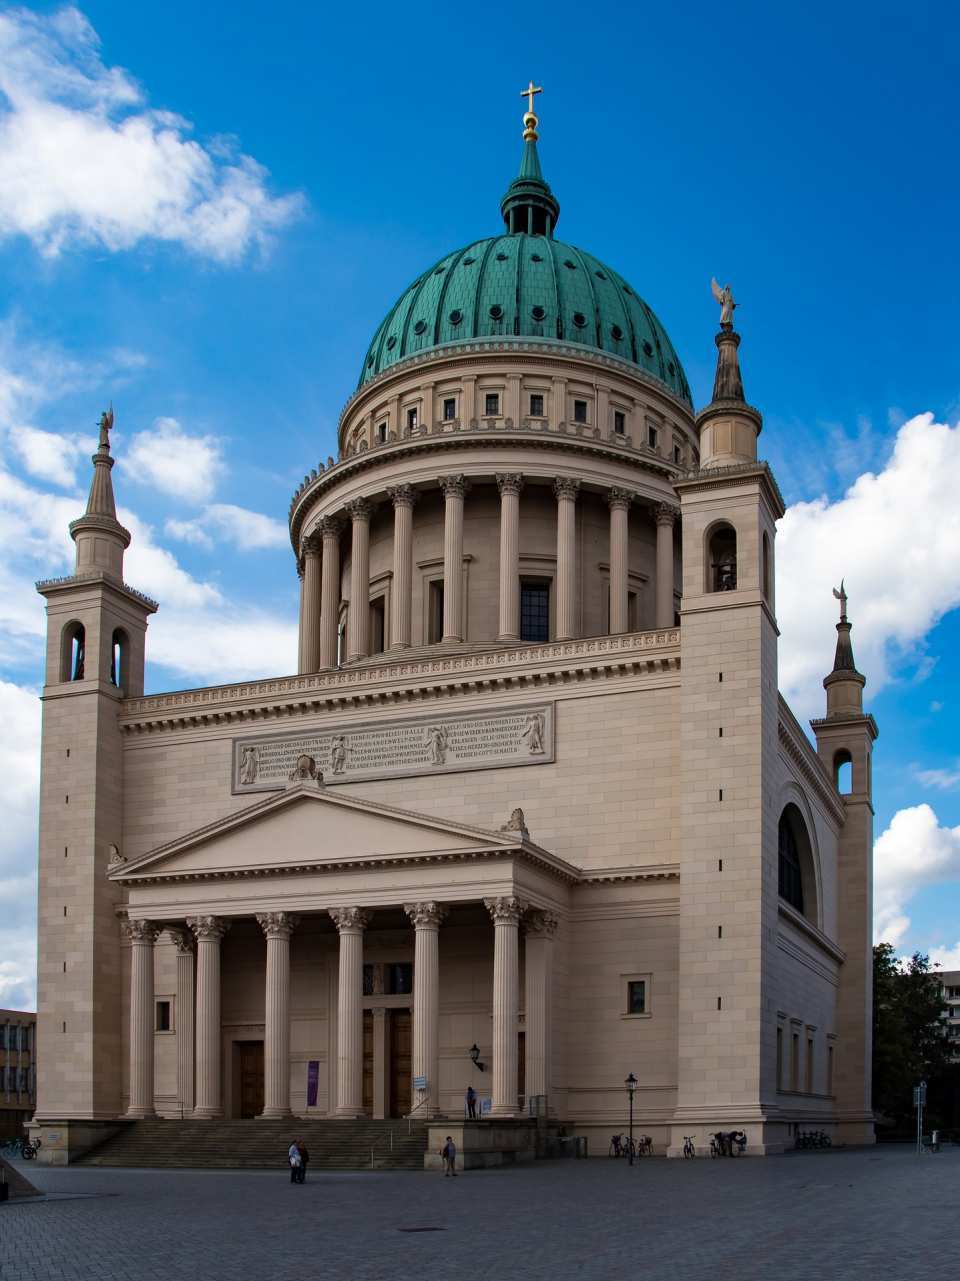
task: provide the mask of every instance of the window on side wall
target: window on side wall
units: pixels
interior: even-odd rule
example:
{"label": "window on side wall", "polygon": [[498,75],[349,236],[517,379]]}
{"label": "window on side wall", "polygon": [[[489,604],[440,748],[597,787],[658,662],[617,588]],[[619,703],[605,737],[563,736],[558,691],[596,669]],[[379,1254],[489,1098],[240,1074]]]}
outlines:
{"label": "window on side wall", "polygon": [[530,416],[537,418],[544,416],[544,395],[537,393],[530,395]]}
{"label": "window on side wall", "polygon": [[614,433],[621,436],[625,435],[626,421],[626,416],[623,411],[615,410],[613,417],[613,423]]}
{"label": "window on side wall", "polygon": [[456,417],[456,399],[452,398],[445,398],[443,402],[443,417],[445,421],[453,421]]}
{"label": "window on side wall", "polygon": [[645,979],[627,981],[627,1013],[633,1015],[647,1014],[647,984]]}
{"label": "window on side wall", "polygon": [[521,580],[520,623],[521,640],[532,642],[545,642],[549,640],[549,597],[550,587],[549,582],[540,580]]}
{"label": "window on side wall", "polygon": [[155,1024],[155,1028],[156,1032],[172,1032],[172,1002],[168,999],[158,999],[155,1004],[156,1015]]}
{"label": "window on side wall", "polygon": [[586,400],[575,399],[573,405],[573,418],[574,422],[584,424],[588,421],[587,413],[588,409]]}
{"label": "window on side wall", "polygon": [[495,417],[499,415],[500,409],[500,400],[499,393],[485,393],[485,417]]}

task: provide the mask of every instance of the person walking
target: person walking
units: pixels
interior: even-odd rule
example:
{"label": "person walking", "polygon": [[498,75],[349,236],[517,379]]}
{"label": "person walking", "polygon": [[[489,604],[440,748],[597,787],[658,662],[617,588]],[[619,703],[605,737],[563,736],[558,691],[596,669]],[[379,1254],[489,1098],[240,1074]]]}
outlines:
{"label": "person walking", "polygon": [[468,1118],[472,1120],[477,1120],[477,1095],[473,1085],[468,1085],[465,1096]]}
{"label": "person walking", "polygon": [[448,1135],[440,1154],[443,1158],[444,1170],[444,1177],[448,1176],[457,1177],[455,1166],[456,1160],[456,1147],[452,1137]]}
{"label": "person walking", "polygon": [[299,1172],[302,1167],[302,1160],[298,1144],[295,1139],[291,1144],[288,1150],[288,1160],[290,1168],[290,1179],[291,1183],[296,1183],[300,1181],[299,1176]]}
{"label": "person walking", "polygon": [[310,1157],[307,1146],[303,1140],[300,1139],[295,1142],[300,1154],[301,1162],[298,1172],[298,1182],[302,1184],[305,1182],[306,1173]]}

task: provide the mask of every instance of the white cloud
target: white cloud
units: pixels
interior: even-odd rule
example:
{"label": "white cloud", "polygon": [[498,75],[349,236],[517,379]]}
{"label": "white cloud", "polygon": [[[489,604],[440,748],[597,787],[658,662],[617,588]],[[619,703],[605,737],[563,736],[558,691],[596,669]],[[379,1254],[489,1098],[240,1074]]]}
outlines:
{"label": "white cloud", "polygon": [[915,776],[921,784],[927,787],[945,791],[953,790],[960,787],[960,768],[950,769],[937,768],[926,770],[915,770]]}
{"label": "white cloud", "polygon": [[960,826],[953,828],[941,826],[934,811],[926,803],[897,811],[874,845],[874,935],[876,940],[898,945],[910,927],[910,919],[906,910],[913,895],[926,886],[960,881]]}
{"label": "white cloud", "polygon": [[77,8],[69,7],[44,15],[21,8],[0,12],[0,90],[7,100],[0,108],[0,234],[25,234],[45,256],[53,257],[71,245],[98,245],[110,250],[125,250],[146,239],[178,243],[196,253],[223,262],[238,259],[252,247],[265,247],[273,233],[298,215],[304,202],[299,194],[273,198],[266,188],[267,170],[222,137],[205,146],[189,137],[191,125],[175,114],[150,108],[141,88],[124,69],[103,64],[98,34]]}
{"label": "white cloud", "polygon": [[220,440],[210,435],[193,436],[185,432],[177,420],[168,416],[156,419],[153,428],[136,433],[119,462],[121,471],[139,483],[148,485],[168,495],[194,502],[202,502],[209,498],[225,469],[222,459]]}
{"label": "white cloud", "polygon": [[170,537],[209,549],[213,548],[215,540],[226,542],[241,550],[285,548],[290,544],[287,528],[281,521],[236,505],[219,503],[208,506],[199,518],[192,520],[167,519],[164,530]]}
{"label": "white cloud", "polygon": [[16,448],[25,468],[31,475],[66,488],[71,487],[76,483],[76,464],[83,458],[90,455],[96,447],[96,439],[49,432],[30,427],[21,427],[15,431]]}
{"label": "white cloud", "polygon": [[960,941],[951,946],[940,944],[934,946],[929,949],[929,956],[932,964],[945,971],[953,971],[960,970]]}
{"label": "white cloud", "polygon": [[780,645],[780,684],[798,715],[822,714],[825,699],[819,683],[832,665],[836,606],[829,589],[844,577],[849,594],[854,646],[858,667],[869,678],[868,698],[911,663],[921,661],[923,638],[943,615],[960,604],[960,502],[960,427],[936,423],[930,413],[908,420],[899,430],[891,456],[882,471],[862,474],[838,502],[823,498],[791,505],[780,524],[777,542],[777,612],[782,634]]}
{"label": "white cloud", "polygon": [[0,738],[0,776],[3,780],[4,818],[0,838],[0,1006],[35,1009],[35,925],[37,820],[39,777],[40,707],[38,691],[0,680],[0,721],[4,726],[4,734]]}

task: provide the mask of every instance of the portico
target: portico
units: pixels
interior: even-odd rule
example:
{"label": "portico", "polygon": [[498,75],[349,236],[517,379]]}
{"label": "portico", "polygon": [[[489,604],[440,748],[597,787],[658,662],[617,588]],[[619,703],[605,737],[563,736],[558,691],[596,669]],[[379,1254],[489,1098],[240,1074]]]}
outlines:
{"label": "portico", "polygon": [[[410,1010],[411,1026],[410,1095],[393,1109],[425,1119],[461,1109],[461,1095],[472,1071],[468,1049],[477,1040],[490,1071],[475,1082],[495,1118],[518,1116],[523,1096],[548,1093],[552,1011],[550,999],[553,943],[577,870],[533,844],[521,826],[495,833],[452,824],[338,793],[308,780],[112,872],[129,894],[125,931],[131,943],[129,1117],[155,1114],[153,1028],[155,949],[166,936],[175,944],[178,961],[176,1003],[185,1037],[179,1048],[177,1087],[180,1113],[203,1119],[223,1115],[229,1071],[231,980],[222,945],[233,929],[246,981],[260,983],[262,1018],[250,1025],[263,1042],[263,1118],[279,1118],[291,1114],[291,954],[295,955],[299,981],[322,991],[325,972],[330,996],[324,1035],[297,1049],[326,1068],[326,1115],[347,1118],[390,1111],[385,1033],[393,1010]],[[440,1024],[443,1005],[466,1009],[461,976],[444,972],[442,956],[472,955],[472,1003],[482,1017],[458,1052],[459,1062],[441,1066]],[[382,956],[412,957],[412,984],[399,982],[408,998],[390,1000],[384,982]],[[518,1077],[521,999],[523,1003],[524,1079]],[[245,907],[250,881],[255,879],[258,912]],[[252,919],[266,942],[262,953],[252,947]],[[521,998],[521,950],[526,954],[525,984]],[[193,1009],[194,1027],[183,1027]]]}

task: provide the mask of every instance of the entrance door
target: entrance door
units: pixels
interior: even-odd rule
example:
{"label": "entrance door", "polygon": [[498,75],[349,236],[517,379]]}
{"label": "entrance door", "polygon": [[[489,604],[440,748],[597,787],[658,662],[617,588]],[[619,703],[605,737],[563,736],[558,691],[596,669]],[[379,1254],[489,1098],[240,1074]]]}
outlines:
{"label": "entrance door", "polygon": [[239,1108],[239,1116],[244,1119],[256,1118],[264,1109],[264,1046],[262,1041],[234,1042],[234,1053],[237,1069]]}
{"label": "entrance door", "polygon": [[526,1056],[525,1033],[522,1031],[518,1033],[518,1070],[517,1093],[518,1101],[523,1109],[526,1109],[525,1088],[525,1068]]}
{"label": "entrance door", "polygon": [[[412,1072],[412,1015],[410,1009],[394,1009],[389,1012],[389,1030],[390,1046],[389,1063],[390,1077],[389,1114],[395,1118],[408,1113],[411,1107]],[[436,1091],[436,1082],[430,1082],[431,1091]]]}
{"label": "entrance door", "polygon": [[373,1115],[374,1076],[374,1054],[373,1011],[367,1008],[363,1013],[363,1039],[362,1104],[364,1114],[369,1117]]}

